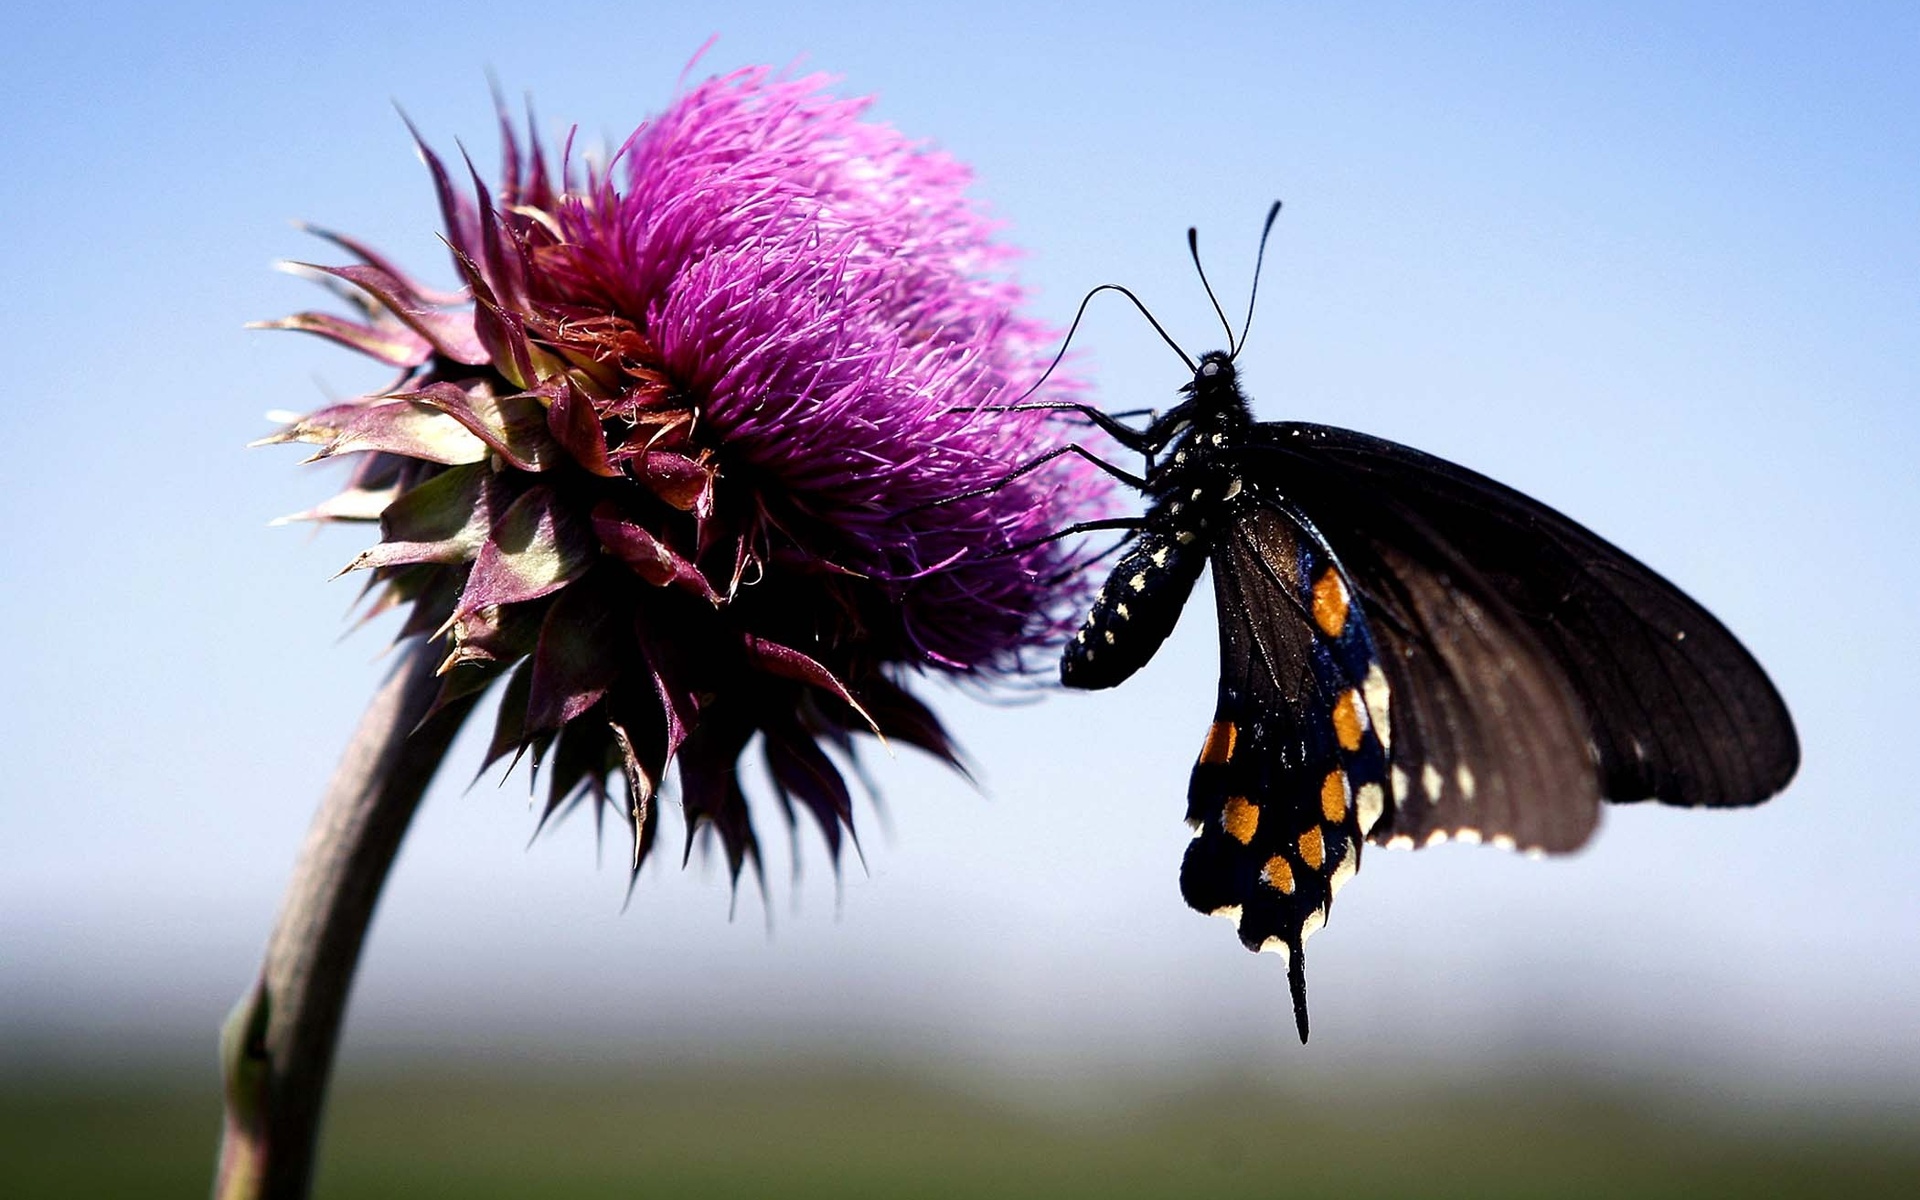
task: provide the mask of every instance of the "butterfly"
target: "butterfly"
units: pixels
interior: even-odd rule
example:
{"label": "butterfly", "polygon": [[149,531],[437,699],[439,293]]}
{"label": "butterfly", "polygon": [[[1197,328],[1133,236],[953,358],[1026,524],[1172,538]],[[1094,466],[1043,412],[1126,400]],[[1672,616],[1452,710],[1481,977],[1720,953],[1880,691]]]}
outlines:
{"label": "butterfly", "polygon": [[1579,848],[1595,830],[1603,800],[1720,808],[1756,805],[1782,789],[1798,769],[1798,739],[1783,700],[1753,656],[1710,613],[1648,567],[1550,507],[1455,463],[1363,433],[1302,422],[1255,422],[1236,375],[1239,342],[1227,325],[1228,350],[1202,354],[1176,405],[1140,430],[1090,406],[1068,405],[1148,463],[1143,477],[1101,463],[1149,500],[1145,516],[1086,522],[1074,529],[1128,529],[1123,552],[1061,660],[1061,683],[1077,690],[1115,687],[1147,663],[1173,628],[1204,567],[1212,566],[1222,659],[1216,711],[1191,774],[1186,817],[1193,832],[1179,875],[1183,897],[1195,910],[1232,919],[1246,948],[1285,956],[1298,1035],[1308,1035],[1303,949],[1370,845],[1421,847],[1452,839],[1555,854]]}

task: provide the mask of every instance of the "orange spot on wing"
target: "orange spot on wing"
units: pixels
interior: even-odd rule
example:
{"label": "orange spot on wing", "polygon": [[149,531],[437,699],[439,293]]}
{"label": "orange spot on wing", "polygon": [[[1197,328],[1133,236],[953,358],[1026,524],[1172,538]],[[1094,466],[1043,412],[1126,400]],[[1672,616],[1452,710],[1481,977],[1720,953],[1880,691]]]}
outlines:
{"label": "orange spot on wing", "polygon": [[1291,866],[1283,856],[1276,855],[1268,860],[1262,871],[1262,879],[1270,886],[1284,894],[1292,894],[1295,889],[1295,882]]}
{"label": "orange spot on wing", "polygon": [[1322,811],[1325,818],[1329,823],[1340,823],[1345,819],[1348,801],[1348,782],[1343,770],[1336,769],[1323,780],[1320,797]]}
{"label": "orange spot on wing", "polygon": [[1242,796],[1232,796],[1226,801],[1221,819],[1224,830],[1243,845],[1249,844],[1257,830],[1260,814],[1260,808]]}
{"label": "orange spot on wing", "polygon": [[1316,826],[1301,835],[1298,840],[1298,846],[1301,857],[1310,868],[1317,870],[1322,866],[1325,856],[1324,840],[1320,829]]}
{"label": "orange spot on wing", "polygon": [[1344,583],[1335,569],[1329,566],[1314,584],[1312,590],[1312,610],[1315,622],[1328,637],[1339,637],[1345,627],[1349,608],[1349,597]]}
{"label": "orange spot on wing", "polygon": [[1210,727],[1200,755],[1200,762],[1204,764],[1223,764],[1229,761],[1234,751],[1237,739],[1237,729],[1235,723],[1230,721],[1217,721]]}
{"label": "orange spot on wing", "polygon": [[1359,689],[1350,689],[1336,701],[1332,714],[1333,724],[1339,744],[1345,751],[1352,752],[1359,748],[1365,729],[1364,707]]}

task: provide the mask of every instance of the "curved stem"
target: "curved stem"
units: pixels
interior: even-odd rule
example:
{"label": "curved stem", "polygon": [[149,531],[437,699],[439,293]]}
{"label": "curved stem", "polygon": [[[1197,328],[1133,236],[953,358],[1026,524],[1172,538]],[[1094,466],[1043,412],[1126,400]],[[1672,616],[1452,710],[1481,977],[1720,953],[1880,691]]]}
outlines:
{"label": "curved stem", "polygon": [[309,1194],[317,1139],[334,1052],[355,967],[382,886],[425,789],[478,695],[456,699],[428,718],[440,689],[430,645],[422,640],[405,649],[405,658],[372,702],[336,770],[300,852],[257,983],[232,1012],[222,1032],[221,1056],[226,1089],[226,1117],[215,1200],[284,1200]]}

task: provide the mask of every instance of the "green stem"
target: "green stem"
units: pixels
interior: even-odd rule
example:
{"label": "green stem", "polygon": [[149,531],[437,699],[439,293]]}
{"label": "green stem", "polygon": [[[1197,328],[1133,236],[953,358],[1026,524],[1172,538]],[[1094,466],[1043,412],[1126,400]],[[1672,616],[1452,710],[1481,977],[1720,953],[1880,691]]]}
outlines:
{"label": "green stem", "polygon": [[324,1099],[351,981],[379,893],[422,795],[477,696],[456,700],[427,719],[439,690],[432,647],[422,640],[405,649],[405,659],[375,697],[341,760],[303,845],[257,983],[240,1001],[223,1028],[221,1054],[226,1090],[226,1122],[214,1192],[215,1200],[288,1200],[309,1195]]}

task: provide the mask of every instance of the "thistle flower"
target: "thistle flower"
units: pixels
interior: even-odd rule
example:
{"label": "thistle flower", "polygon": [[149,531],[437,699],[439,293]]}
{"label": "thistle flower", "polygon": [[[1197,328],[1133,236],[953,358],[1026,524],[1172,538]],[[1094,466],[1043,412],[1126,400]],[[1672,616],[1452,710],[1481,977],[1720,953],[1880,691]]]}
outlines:
{"label": "thistle flower", "polygon": [[718,834],[734,879],[760,852],[736,765],[755,737],[789,828],[805,807],[836,857],[853,815],[838,761],[853,762],[859,735],[877,734],[959,765],[943,726],[906,685],[916,671],[989,680],[1022,670],[1022,651],[1056,637],[1075,602],[1066,550],[1032,542],[1100,504],[1099,478],[1072,464],[971,496],[1038,452],[1045,414],[979,411],[1015,397],[1045,367],[1048,330],[1013,314],[1021,292],[1003,273],[1009,253],[963,194],[969,173],[958,162],[859,118],[870,101],[832,98],[818,76],[789,80],[757,68],[703,83],[633,134],[605,167],[578,166],[564,149],[557,164],[501,117],[504,169],[497,198],[468,163],[471,196],[423,144],[462,291],[433,292],[354,239],[317,230],[357,263],[305,268],[355,304],[355,318],[309,311],[268,325],[323,335],[399,370],[394,386],[307,414],[265,441],[316,443],[316,458],[357,455],[349,488],[303,518],[379,522],[381,539],[347,567],[371,572],[372,609],[409,608],[401,633],[444,643],[442,704],[506,679],[487,763],[528,754],[547,777],[544,819],[622,779],[636,873],[655,839],[659,788],[675,764],[689,851],[700,829]]}

